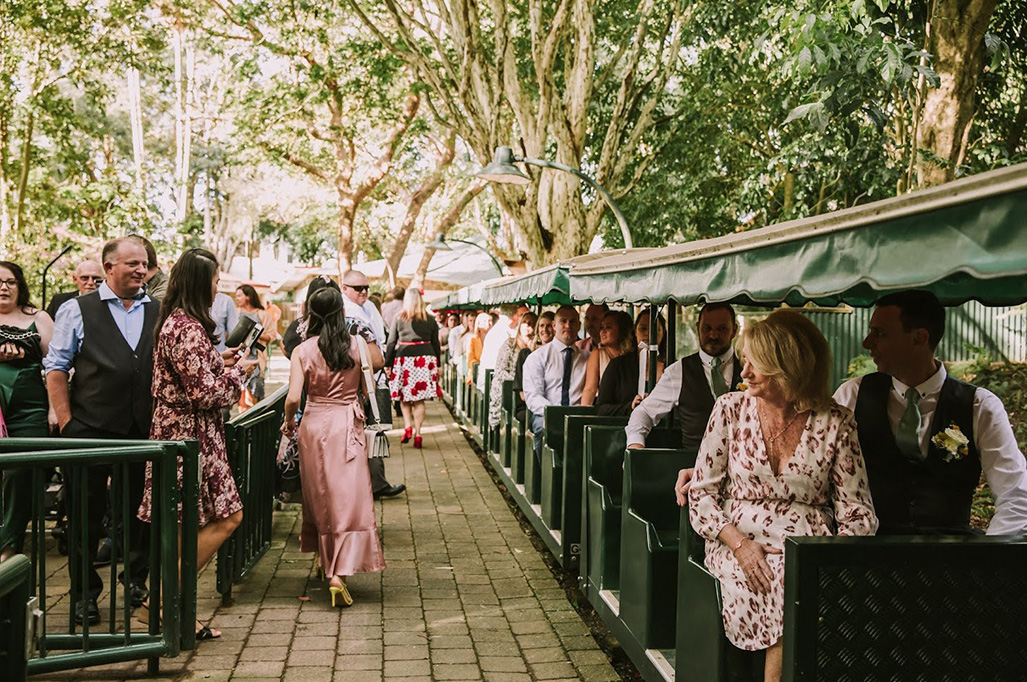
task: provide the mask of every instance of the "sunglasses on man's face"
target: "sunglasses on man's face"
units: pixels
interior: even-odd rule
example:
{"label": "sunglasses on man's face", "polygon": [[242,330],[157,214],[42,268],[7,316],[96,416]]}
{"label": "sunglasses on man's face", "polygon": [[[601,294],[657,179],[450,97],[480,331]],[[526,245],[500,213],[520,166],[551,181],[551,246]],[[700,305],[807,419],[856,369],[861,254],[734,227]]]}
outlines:
{"label": "sunglasses on man's face", "polygon": [[369,285],[344,285],[357,292],[365,292],[369,291]]}
{"label": "sunglasses on man's face", "polygon": [[82,282],[86,282],[91,280],[94,284],[99,284],[105,281],[105,278],[96,276],[97,277],[83,276],[78,277]]}

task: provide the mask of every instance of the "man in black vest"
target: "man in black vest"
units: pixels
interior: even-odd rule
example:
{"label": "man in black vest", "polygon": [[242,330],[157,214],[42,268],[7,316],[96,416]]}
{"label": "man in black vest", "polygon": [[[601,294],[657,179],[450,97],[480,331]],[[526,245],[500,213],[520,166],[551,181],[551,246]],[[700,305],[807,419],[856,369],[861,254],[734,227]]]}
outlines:
{"label": "man in black vest", "polygon": [[642,448],[647,435],[660,420],[672,411],[676,412],[682,432],[683,449],[697,451],[702,440],[716,398],[729,391],[736,390],[740,381],[741,366],[734,354],[733,345],[738,329],[736,316],[732,307],[725,303],[708,303],[701,309],[697,326],[700,350],[667,367],[657,385],[632,411],[626,430],[628,448]]}
{"label": "man in black vest", "polygon": [[[153,331],[160,307],[141,291],[149,262],[142,239],[132,236],[109,241],[101,252],[106,279],[98,290],[72,300],[59,310],[49,351],[44,361],[50,405],[62,438],[148,439],[152,408]],[[112,467],[95,466],[82,470],[70,469],[66,482],[70,492],[68,514],[71,524],[86,522],[88,538],[85,548],[73,538],[70,542],[69,566],[75,622],[99,623],[97,599],[103,588],[101,577],[92,566],[97,550],[103,517],[107,504],[107,483]],[[132,602],[138,605],[146,598],[145,583],[148,572],[148,526],[135,517],[142,496],[145,464],[140,463],[129,466],[129,525],[127,543],[130,551],[127,570]],[[76,495],[81,474],[87,477],[88,518],[80,521],[74,518],[81,502]],[[89,566],[88,586],[81,584],[83,562]],[[69,391],[69,374],[74,369],[74,384]]]}
{"label": "man in black vest", "polygon": [[863,347],[870,351],[879,371],[844,383],[835,394],[835,401],[854,410],[875,508],[881,524],[877,534],[969,534],[971,501],[983,470],[995,498],[995,512],[987,534],[1018,534],[1027,530],[1027,469],[1001,401],[990,391],[953,379],[933,356],[944,332],[945,310],[932,292],[906,291],[885,295],[877,303]]}

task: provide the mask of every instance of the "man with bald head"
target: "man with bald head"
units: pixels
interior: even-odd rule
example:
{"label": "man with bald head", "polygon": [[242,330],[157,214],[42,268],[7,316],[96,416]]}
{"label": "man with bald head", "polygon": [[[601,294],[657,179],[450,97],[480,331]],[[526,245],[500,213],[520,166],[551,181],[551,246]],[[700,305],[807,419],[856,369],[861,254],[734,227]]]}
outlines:
{"label": "man with bald head", "polygon": [[533,416],[532,428],[535,435],[535,456],[540,462],[543,428],[543,415],[545,407],[550,406],[580,404],[585,378],[585,372],[589,351],[578,348],[576,343],[581,321],[577,310],[570,306],[562,306],[556,312],[554,323],[555,336],[553,341],[537,349],[528,356],[523,369],[523,388],[526,406]]}
{"label": "man with bald head", "polygon": [[[380,348],[384,348],[386,344],[386,335],[383,317],[372,302],[368,302],[369,282],[365,274],[356,270],[349,270],[343,274],[341,287],[347,322],[362,324],[370,328],[375,337]],[[405,484],[392,485],[386,480],[384,458],[373,458],[368,461],[374,499],[395,497],[406,490]],[[379,374],[379,386],[385,388],[384,374]]]}
{"label": "man with bald head", "polygon": [[82,261],[77,265],[73,273],[72,278],[78,290],[59,293],[52,298],[46,309],[51,318],[55,320],[57,312],[64,303],[72,299],[95,291],[104,280],[103,270],[97,261],[91,259]]}

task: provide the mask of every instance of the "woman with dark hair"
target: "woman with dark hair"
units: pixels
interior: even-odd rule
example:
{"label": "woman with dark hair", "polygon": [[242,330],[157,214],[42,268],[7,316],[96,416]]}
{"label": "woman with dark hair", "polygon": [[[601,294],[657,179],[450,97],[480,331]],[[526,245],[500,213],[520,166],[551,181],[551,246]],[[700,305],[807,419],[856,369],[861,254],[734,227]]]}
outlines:
{"label": "woman with dark hair", "polygon": [[[375,572],[385,569],[384,555],[378,538],[364,432],[365,417],[361,399],[362,377],[359,347],[361,340],[366,343],[372,368],[379,369],[385,363],[371,331],[363,328],[356,337],[351,336],[345,316],[342,294],[325,286],[308,298],[308,338],[294,350],[291,361],[289,389],[282,432],[289,437],[298,430],[300,473],[303,484],[303,519],[300,540],[301,552],[317,552],[319,569],[330,578],[329,588],[333,608],[338,600],[347,607],[354,602],[344,579],[357,572]],[[295,417],[304,391],[307,399],[302,421],[298,428]]]}
{"label": "woman with dark hair", "polygon": [[[609,416],[618,415],[627,417],[643,398],[649,359],[648,346],[649,330],[649,311],[644,311],[635,318],[634,331],[628,336],[631,346],[630,351],[610,361],[607,369],[600,381],[594,403],[598,414]],[[663,373],[666,355],[666,324],[662,316],[657,316],[657,369],[656,376],[658,381]]]}
{"label": "woman with dark hair", "polygon": [[337,291],[341,291],[339,285],[327,276],[322,275],[313,279],[308,286],[302,315],[291,323],[283,336],[282,345],[285,356],[290,359],[295,348],[307,338],[309,303],[311,296],[320,289],[327,287],[333,288]]}
{"label": "woman with dark hair", "polygon": [[[42,358],[47,352],[53,329],[53,322],[47,313],[37,309],[30,303],[28,286],[21,267],[9,261],[0,261],[0,408],[10,437],[47,437],[48,398],[42,375]],[[0,562],[22,551],[27,525],[31,516],[32,478],[30,469],[8,469],[3,472],[3,518],[0,527]]]}
{"label": "woman with dark hair", "polygon": [[[154,332],[153,396],[154,406],[150,437],[154,440],[198,440],[200,455],[199,531],[197,537],[197,568],[201,570],[238,526],[242,518],[242,504],[227,459],[222,408],[232,405],[239,399],[245,379],[256,367],[255,359],[236,359],[234,351],[216,352],[215,323],[209,313],[217,288],[220,270],[215,255],[205,249],[190,249],[182,254],[170,271],[168,285]],[[152,501],[152,466],[147,463],[144,493],[138,516],[145,522],[150,522]],[[197,640],[218,638],[221,633],[197,623]]]}
{"label": "woman with dark hair", "polygon": [[[265,328],[258,340],[262,344],[266,346],[272,338],[272,334],[266,319],[265,307],[261,302],[260,298],[254,287],[248,284],[243,284],[236,289],[235,298],[240,317],[247,317],[260,324]],[[244,393],[240,399],[240,406],[244,411],[265,398],[265,388],[263,374],[266,359],[263,363],[260,351],[253,349],[250,353],[249,358],[258,362],[258,371],[252,373],[244,388]]]}
{"label": "woman with dark hair", "polygon": [[631,315],[622,311],[608,311],[602,318],[599,334],[599,346],[590,354],[586,367],[586,376],[580,405],[589,406],[594,405],[601,380],[612,360],[635,350],[636,344]]}

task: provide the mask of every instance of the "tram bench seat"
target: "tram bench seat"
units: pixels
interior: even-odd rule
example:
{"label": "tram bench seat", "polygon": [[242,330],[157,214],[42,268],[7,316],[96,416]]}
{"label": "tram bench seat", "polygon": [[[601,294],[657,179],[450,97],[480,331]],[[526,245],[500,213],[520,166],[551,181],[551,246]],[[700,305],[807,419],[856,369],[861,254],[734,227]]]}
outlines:
{"label": "tram bench seat", "polygon": [[679,510],[679,542],[676,635],[676,679],[685,680],[693,679],[720,682],[726,680],[724,661],[728,644],[724,631],[721,613],[722,605],[719,582],[704,565],[705,551],[705,541],[691,527],[687,505]]}
{"label": "tram bench seat", "polygon": [[680,509],[677,505],[673,489],[679,470],[694,466],[697,454],[694,450],[646,449],[626,450],[624,462],[620,571],[620,617],[644,649],[669,649],[675,646],[678,545]]}
{"label": "tram bench seat", "polygon": [[543,419],[545,434],[541,454],[541,471],[540,490],[541,516],[544,524],[551,530],[561,530],[562,514],[563,485],[565,432],[565,417],[572,415],[582,415],[595,416],[595,408],[590,406],[550,406],[545,408]]}
{"label": "tram bench seat", "polygon": [[[596,604],[601,590],[618,590],[620,586],[621,512],[621,499],[626,438],[625,430],[622,426],[590,425],[585,427],[584,446],[584,507],[582,515],[580,580],[589,600]],[[679,430],[653,429],[646,442],[655,447],[680,445],[681,435]]]}
{"label": "tram bench seat", "polygon": [[512,391],[510,423],[511,443],[510,463],[511,477],[516,484],[524,484],[525,476],[526,452],[530,454],[530,450],[526,448],[527,436],[531,432],[530,416],[523,400],[517,391]]}
{"label": "tram bench seat", "polygon": [[528,409],[525,419],[525,447],[523,481],[525,492],[525,497],[531,505],[539,504],[541,499],[540,493],[541,489],[541,469],[539,461],[535,456],[534,414]]}
{"label": "tram bench seat", "polygon": [[585,559],[581,554],[583,547],[582,532],[583,510],[585,487],[583,479],[585,431],[588,426],[601,425],[622,428],[627,425],[627,417],[592,414],[573,414],[564,416],[563,472],[562,479],[562,504],[557,513],[561,514],[561,527],[565,568],[568,563],[581,562]]}
{"label": "tram bench seat", "polygon": [[501,388],[501,398],[500,421],[497,438],[497,449],[501,463],[504,468],[510,468],[512,455],[512,427],[514,418],[513,389],[513,380],[503,380]]}
{"label": "tram bench seat", "polygon": [[482,395],[482,408],[479,416],[479,420],[478,424],[482,439],[482,448],[486,453],[497,452],[496,441],[493,435],[494,431],[490,426],[489,417],[491,405],[491,385],[494,369],[485,369],[484,389]]}

